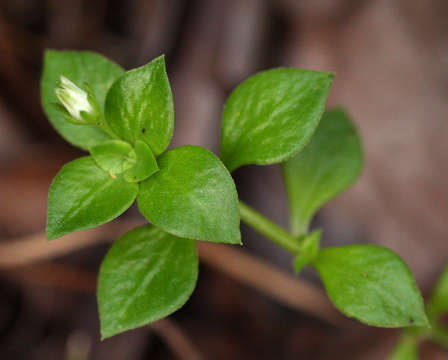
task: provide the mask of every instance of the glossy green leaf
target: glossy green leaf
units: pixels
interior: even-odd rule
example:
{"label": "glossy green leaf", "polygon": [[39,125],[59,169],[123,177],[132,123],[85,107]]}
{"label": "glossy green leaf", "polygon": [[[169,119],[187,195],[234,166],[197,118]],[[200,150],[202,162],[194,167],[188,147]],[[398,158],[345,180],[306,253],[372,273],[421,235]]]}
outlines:
{"label": "glossy green leaf", "polygon": [[318,124],[323,113],[330,86],[333,78],[333,74],[289,68],[280,68],[259,73],[247,79],[234,90],[226,102],[222,118],[221,149],[221,158],[231,172],[244,164],[258,164],[262,165],[277,163],[285,160],[297,153],[306,145]]}
{"label": "glossy green leaf", "polygon": [[418,341],[413,336],[403,335],[400,340],[392,354],[388,358],[388,360],[419,360],[418,351]]}
{"label": "glossy green leaf", "polygon": [[316,230],[310,234],[306,235],[302,241],[300,254],[295,257],[294,263],[294,269],[297,274],[307,265],[313,261],[318,254],[320,246],[321,232],[320,230]]}
{"label": "glossy green leaf", "polygon": [[363,163],[363,158],[360,140],[355,127],[344,111],[339,108],[326,113],[322,118],[318,127],[310,142],[303,151],[287,161],[282,165],[289,201],[291,230],[294,235],[304,234],[312,217],[317,210],[331,199],[354,183],[361,171]]}
{"label": "glossy green leaf", "polygon": [[196,248],[193,240],[178,238],[154,227],[145,226],[137,228],[129,232],[115,242],[105,257],[100,270],[97,293],[101,325],[101,334],[103,339],[128,330],[143,326],[166,316],[177,310],[186,302],[193,291],[197,280],[198,270],[198,260]]}
{"label": "glossy green leaf", "polygon": [[319,272],[328,294],[336,307],[349,317],[353,317],[369,325],[384,327],[428,326],[422,298],[409,269],[400,257],[390,250],[383,247],[371,245],[352,245],[340,247],[328,248],[320,251],[313,264]]}
{"label": "glossy green leaf", "polygon": [[213,153],[199,146],[184,146],[163,153],[158,159],[160,171],[140,184],[140,188],[137,200],[140,211],[149,221],[166,231],[178,236],[192,239],[235,244],[240,244],[238,197],[235,186],[232,178],[223,164]]}
{"label": "glossy green leaf", "polygon": [[119,140],[112,140],[93,146],[90,150],[90,152],[97,165],[105,171],[117,175],[135,166],[137,157],[135,151],[129,143]]}
{"label": "glossy green leaf", "polygon": [[168,146],[172,137],[174,124],[174,115],[172,95],[165,67],[164,57],[159,57],[146,65],[129,71],[114,83],[107,96],[106,103],[106,120],[113,131],[123,139],[133,144],[140,139],[147,143],[156,155],[162,153]]}
{"label": "glossy green leaf", "polygon": [[117,217],[130,207],[134,200],[138,191],[138,184],[126,182],[121,175],[113,176],[98,167],[92,158],[88,156],[77,159],[65,165],[55,177],[49,190],[48,207],[48,214],[46,231],[47,239],[51,240],[62,236],[68,233],[95,227],[110,221]]}
{"label": "glossy green leaf", "polygon": [[148,145],[141,140],[137,140],[135,144],[135,152],[137,157],[137,161],[134,167],[128,170],[125,174],[125,180],[132,182],[139,182],[144,180],[159,170],[158,166],[155,158],[153,153]]}
{"label": "glossy green leaf", "polygon": [[433,292],[432,296],[429,301],[427,305],[428,315],[432,321],[436,320],[442,313],[448,312],[448,265],[446,265],[443,271],[438,280]]}
{"label": "glossy green leaf", "polygon": [[69,79],[79,87],[83,88],[84,83],[87,82],[90,86],[102,112],[107,92],[117,78],[125,72],[121,67],[98,54],[90,52],[64,51],[49,50],[45,52],[43,73],[41,81],[41,94],[42,104],[45,112],[50,121],[57,131],[70,143],[85,150],[104,141],[112,139],[107,133],[96,125],[79,125],[68,122],[64,117],[63,113],[53,104],[58,103],[56,96],[55,90],[59,85],[59,78],[61,74]]}

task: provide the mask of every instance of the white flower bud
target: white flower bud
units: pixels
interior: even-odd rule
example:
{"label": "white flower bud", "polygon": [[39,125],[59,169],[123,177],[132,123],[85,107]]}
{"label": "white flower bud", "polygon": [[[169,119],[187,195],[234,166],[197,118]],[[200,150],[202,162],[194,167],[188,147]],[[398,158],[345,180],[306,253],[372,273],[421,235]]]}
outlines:
{"label": "white flower bud", "polygon": [[90,102],[88,96],[87,92],[81,89],[68,79],[61,74],[60,79],[61,88],[55,89],[56,96],[63,105],[73,119],[80,123],[87,123],[86,118],[82,113],[83,112],[90,117],[94,116],[95,112],[94,108]]}

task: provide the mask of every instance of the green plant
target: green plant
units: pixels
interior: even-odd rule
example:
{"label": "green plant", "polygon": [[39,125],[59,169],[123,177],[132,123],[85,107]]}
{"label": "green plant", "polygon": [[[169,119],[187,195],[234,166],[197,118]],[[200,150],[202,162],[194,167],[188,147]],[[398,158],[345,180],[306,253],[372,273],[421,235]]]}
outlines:
{"label": "green plant", "polygon": [[448,312],[448,263],[441,274],[437,282],[432,295],[426,304],[426,311],[430,325],[431,326],[426,328],[414,327],[408,327],[403,333],[393,352],[388,360],[415,360],[419,359],[418,352],[419,343],[425,340],[429,340],[447,349],[448,349],[448,327],[440,321],[440,317]]}
{"label": "green plant", "polygon": [[[114,243],[105,258],[99,274],[98,298],[102,337],[106,338],[167,316],[185,303],[195,287],[198,273],[198,260],[194,240],[241,245],[239,225],[241,219],[271,240],[294,254],[296,272],[309,264],[317,269],[332,301],[342,312],[367,324],[386,327],[428,326],[422,299],[407,265],[394,252],[379,246],[357,245],[320,249],[320,231],[309,232],[309,223],[316,211],[355,181],[362,169],[361,144],[355,128],[345,112],[339,108],[323,114],[333,75],[328,73],[286,68],[265,71],[251,77],[238,86],[227,100],[222,117],[221,159],[202,147],[188,146],[167,150],[173,133],[174,121],[173,102],[163,56],[146,65],[127,72],[100,55],[88,52],[46,51],[42,81],[42,101],[45,112],[55,128],[68,142],[91,153],[65,165],[55,177],[49,191],[47,233],[48,241],[68,233],[98,226],[112,220],[124,212],[136,199],[140,211],[151,224],[132,230]],[[263,165],[282,163],[290,210],[291,234],[240,201],[230,172],[244,165],[255,164]]]}

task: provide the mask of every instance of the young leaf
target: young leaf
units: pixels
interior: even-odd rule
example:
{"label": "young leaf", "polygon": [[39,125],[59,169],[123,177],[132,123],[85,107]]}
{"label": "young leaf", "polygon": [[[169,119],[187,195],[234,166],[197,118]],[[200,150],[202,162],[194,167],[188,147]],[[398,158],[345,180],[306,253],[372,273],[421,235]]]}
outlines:
{"label": "young leaf", "polygon": [[357,178],[361,172],[363,160],[360,140],[354,125],[343,110],[335,109],[324,114],[317,129],[310,142],[300,153],[287,161],[282,165],[284,177],[289,199],[291,231],[296,236],[305,233],[312,217],[317,210],[332,198],[351,185]]}
{"label": "young leaf", "polygon": [[353,317],[368,325],[384,327],[427,326],[428,322],[424,310],[423,300],[410,272],[407,266],[400,257],[390,250],[383,247],[371,245],[352,245],[340,247],[328,248],[320,251],[313,264],[318,271],[329,295],[336,307],[349,317]]}
{"label": "young leaf", "polygon": [[443,313],[448,312],[448,263],[444,269],[438,280],[434,290],[432,296],[427,305],[428,315],[433,322]]}
{"label": "young leaf", "polygon": [[113,131],[127,141],[133,144],[140,139],[148,144],[156,156],[163,152],[169,144],[173,133],[174,121],[174,115],[172,95],[165,67],[164,57],[159,57],[144,66],[129,71],[114,83],[107,96],[105,112],[107,122]]}
{"label": "young leaf", "polygon": [[303,268],[314,260],[317,255],[319,251],[321,235],[321,230],[316,230],[310,234],[306,235],[301,245],[301,251],[297,256],[294,261],[294,269],[296,273],[299,273]]}
{"label": "young leaf", "polygon": [[258,164],[263,165],[277,163],[285,160],[300,151],[310,139],[323,113],[330,86],[333,78],[333,74],[289,68],[280,68],[259,73],[247,79],[234,90],[226,102],[222,118],[221,151],[221,157],[230,171],[247,164]]}
{"label": "young leaf", "polygon": [[401,338],[394,351],[391,356],[388,357],[388,360],[419,360],[418,353],[418,343],[417,339],[411,336],[405,335],[401,337]]}
{"label": "young leaf", "polygon": [[214,154],[200,146],[184,146],[163,153],[158,159],[160,171],[141,183],[137,200],[140,211],[150,222],[168,232],[178,236],[192,239],[233,244],[240,244],[238,197],[233,180],[226,168]]}
{"label": "young leaf", "polygon": [[117,217],[130,207],[134,200],[138,191],[138,184],[126,182],[121,175],[112,176],[97,166],[93,159],[89,156],[77,159],[65,165],[55,177],[49,190],[48,207],[48,214],[46,231],[47,239],[52,240],[69,233],[95,227],[110,221]]}
{"label": "young leaf", "polygon": [[119,140],[112,140],[93,146],[90,150],[90,152],[97,165],[105,171],[117,175],[135,166],[137,157],[132,147],[129,143]]}
{"label": "young leaf", "polygon": [[153,153],[148,145],[141,140],[137,140],[135,144],[135,152],[137,157],[137,161],[135,166],[128,170],[125,174],[125,180],[132,182],[139,182],[144,180],[153,174],[158,171],[158,166],[155,158]]}
{"label": "young leaf", "polygon": [[135,229],[129,232],[115,242],[107,254],[102,264],[99,275],[97,296],[99,306],[102,340],[122,332],[142,326],[167,316],[177,310],[186,302],[193,291],[197,280],[198,270],[198,260],[196,248],[193,240],[178,238],[154,227],[144,226]]}
{"label": "young leaf", "polygon": [[77,125],[69,122],[65,119],[63,114],[54,105],[58,100],[55,93],[55,89],[59,87],[60,75],[62,75],[74,82],[78,87],[82,87],[85,82],[89,84],[102,111],[103,109],[107,92],[117,78],[125,72],[121,67],[98,54],[90,52],[65,51],[47,50],[44,57],[44,67],[41,82],[41,98],[43,107],[46,114],[52,124],[62,137],[72,144],[82,149],[86,150],[95,145],[111,139],[107,133],[96,125]]}

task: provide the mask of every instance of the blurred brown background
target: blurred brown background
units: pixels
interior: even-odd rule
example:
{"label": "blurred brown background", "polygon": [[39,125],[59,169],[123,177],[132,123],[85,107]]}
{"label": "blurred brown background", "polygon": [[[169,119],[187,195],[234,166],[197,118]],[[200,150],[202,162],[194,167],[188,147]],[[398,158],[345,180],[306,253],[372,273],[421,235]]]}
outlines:
{"label": "blurred brown background", "polygon": [[[100,52],[127,68],[139,66],[161,54],[165,53],[175,101],[176,119],[174,145],[200,144],[218,153],[220,114],[225,98],[236,84],[254,72],[270,67],[292,66],[331,71],[337,73],[328,105],[344,105],[358,124],[365,147],[366,166],[362,178],[352,189],[333,202],[319,214],[315,225],[324,228],[324,245],[369,242],[384,245],[398,252],[410,266],[424,294],[428,294],[448,255],[447,223],[448,217],[448,120],[448,2],[444,0],[165,0],[41,0],[1,0],[0,9],[0,244],[44,230],[48,184],[62,164],[82,153],[63,142],[47,121],[40,106],[39,82],[44,48],[88,49]],[[168,342],[157,329],[140,329],[100,343],[92,279],[108,246],[99,245],[70,253],[44,265],[0,270],[0,359],[130,359],[165,359],[178,358]],[[398,333],[392,330],[367,329],[342,331],[300,311],[294,310],[204,264],[196,291],[186,307],[171,317],[175,326],[186,335],[205,359],[383,359],[392,347]],[[278,166],[246,167],[237,171],[235,177],[242,198],[282,225],[287,226],[286,200]],[[242,225],[246,250],[290,272],[291,257]],[[448,353],[425,343],[420,351],[423,359],[447,359]],[[44,281],[60,270],[59,286],[49,286]],[[314,271],[305,271],[306,280],[320,286]],[[127,218],[138,216],[132,209]]]}

